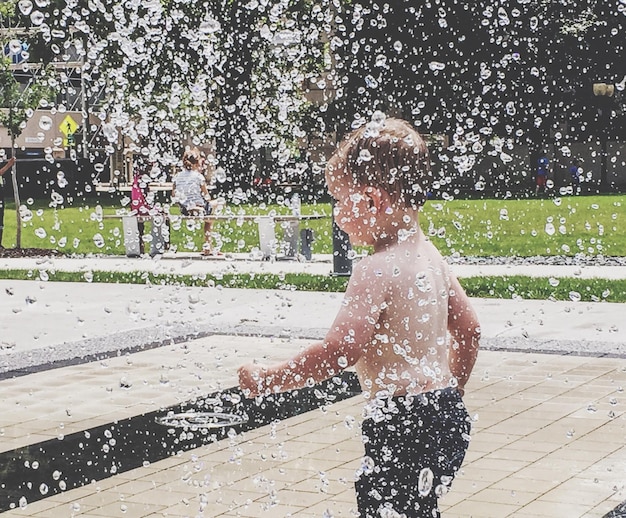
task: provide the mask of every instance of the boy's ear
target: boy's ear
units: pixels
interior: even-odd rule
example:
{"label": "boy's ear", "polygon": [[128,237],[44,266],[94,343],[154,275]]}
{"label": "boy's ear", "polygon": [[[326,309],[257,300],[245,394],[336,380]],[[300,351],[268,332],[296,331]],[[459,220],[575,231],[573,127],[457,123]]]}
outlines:
{"label": "boy's ear", "polygon": [[370,209],[375,209],[379,211],[382,209],[385,204],[385,197],[386,193],[379,187],[367,186],[365,189],[365,195],[368,200]]}

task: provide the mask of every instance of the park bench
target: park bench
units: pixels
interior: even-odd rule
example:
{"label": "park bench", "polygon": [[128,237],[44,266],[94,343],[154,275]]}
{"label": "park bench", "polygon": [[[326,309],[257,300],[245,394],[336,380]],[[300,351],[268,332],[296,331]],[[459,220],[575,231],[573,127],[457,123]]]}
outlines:
{"label": "park bench", "polygon": [[[123,225],[124,243],[126,255],[130,257],[136,257],[140,255],[140,237],[138,222],[151,222],[150,256],[163,253],[168,247],[170,227],[166,223],[189,220],[196,221],[253,221],[257,223],[259,239],[259,248],[262,259],[268,259],[273,256],[282,259],[298,259],[298,250],[306,260],[311,260],[311,246],[313,239],[313,231],[309,228],[300,228],[301,222],[329,217],[321,214],[307,215],[296,214],[284,215],[221,214],[194,216],[187,216],[162,213],[157,213],[149,215],[134,215],[121,211],[113,215],[103,215],[104,219],[120,219]],[[282,240],[278,241],[276,229],[278,224],[282,230]]]}

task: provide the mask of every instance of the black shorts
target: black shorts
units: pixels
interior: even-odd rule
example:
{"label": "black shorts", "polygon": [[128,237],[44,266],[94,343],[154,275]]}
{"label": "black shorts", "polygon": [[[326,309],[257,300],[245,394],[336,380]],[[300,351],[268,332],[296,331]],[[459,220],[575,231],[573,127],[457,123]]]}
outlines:
{"label": "black shorts", "polygon": [[382,516],[398,516],[404,518],[434,518],[440,516],[437,504],[438,497],[445,494],[462,463],[468,446],[471,427],[469,416],[458,390],[450,388],[426,393],[415,396],[403,396],[380,400],[380,407],[373,417],[366,418],[361,426],[366,453],[355,484],[360,518],[378,518]]}

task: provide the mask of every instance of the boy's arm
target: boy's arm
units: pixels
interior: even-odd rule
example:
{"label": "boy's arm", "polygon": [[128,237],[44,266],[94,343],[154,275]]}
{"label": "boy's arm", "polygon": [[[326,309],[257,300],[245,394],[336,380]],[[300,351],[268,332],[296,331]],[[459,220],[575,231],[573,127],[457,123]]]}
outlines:
{"label": "boy's arm", "polygon": [[456,277],[452,276],[448,306],[448,328],[453,340],[449,352],[449,364],[452,375],[458,380],[458,386],[462,393],[471,373],[478,354],[480,334],[480,326],[477,315],[472,307],[468,297]]}
{"label": "boy's arm", "polygon": [[374,335],[386,291],[360,263],[351,277],[342,306],[324,340],[313,344],[289,360],[270,366],[255,364],[246,364],[238,370],[240,386],[247,397],[253,397],[257,395],[291,390],[322,381],[355,364],[361,356],[364,348]]}
{"label": "boy's arm", "polygon": [[339,364],[344,363],[340,358],[339,349],[329,345],[325,340],[310,345],[303,351],[289,360],[270,366],[259,364],[249,364],[241,366],[238,371],[239,377],[239,384],[247,398],[263,394],[287,391],[302,387],[308,384],[315,384],[332,376],[341,370]]}

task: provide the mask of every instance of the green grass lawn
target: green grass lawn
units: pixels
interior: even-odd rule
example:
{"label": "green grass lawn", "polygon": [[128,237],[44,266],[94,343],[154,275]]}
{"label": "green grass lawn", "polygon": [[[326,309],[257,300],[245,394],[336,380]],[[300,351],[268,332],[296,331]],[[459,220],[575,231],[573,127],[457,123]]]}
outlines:
{"label": "green grass lawn", "polygon": [[[140,271],[132,272],[112,272],[92,271],[87,275],[83,272],[45,271],[45,281],[140,284],[190,286],[220,286],[232,288],[269,289],[308,291],[341,292],[345,290],[348,281],[347,277],[298,273],[275,274],[265,273],[260,274],[238,273],[214,275],[204,275],[158,274]],[[626,279],[620,280],[565,278],[555,279],[518,276],[504,276],[500,277],[473,277],[459,280],[470,297],[509,299],[528,299],[626,303]],[[0,278],[7,279],[36,280],[43,279],[42,272],[30,270],[0,270]]]}
{"label": "green grass lawn", "polygon": [[574,255],[581,252],[589,255],[626,256],[626,195],[608,196],[573,196],[548,199],[500,200],[458,200],[447,202],[430,202],[425,209],[426,220],[423,224],[423,229],[433,236],[433,240],[444,253],[474,256],[493,256]]}
{"label": "green grass lawn", "polygon": [[[589,255],[626,256],[626,195],[607,195],[603,196],[573,196],[550,199],[498,200],[432,200],[426,204],[422,217],[422,227],[444,255],[492,256],[574,255],[581,252]],[[111,215],[123,207],[119,201],[102,201],[82,200],[82,205],[51,207],[49,202],[37,201],[27,204],[28,212],[22,231],[22,247],[57,249],[65,253],[86,254],[94,253],[124,255],[122,220],[101,218],[103,214]],[[233,220],[215,223],[214,230],[225,252],[249,252],[259,244],[256,224],[252,221]],[[329,217],[306,222],[314,231],[313,253],[332,253],[331,212],[330,203],[303,205],[303,214],[319,213]],[[172,227],[171,241],[174,251],[200,251],[202,243],[201,222],[183,223]],[[9,202],[6,209],[3,245],[8,248],[15,246],[15,229],[16,221],[14,207]],[[235,213],[266,214],[273,210],[282,213],[289,213],[288,208],[261,204],[257,206],[245,205],[227,207]]]}

